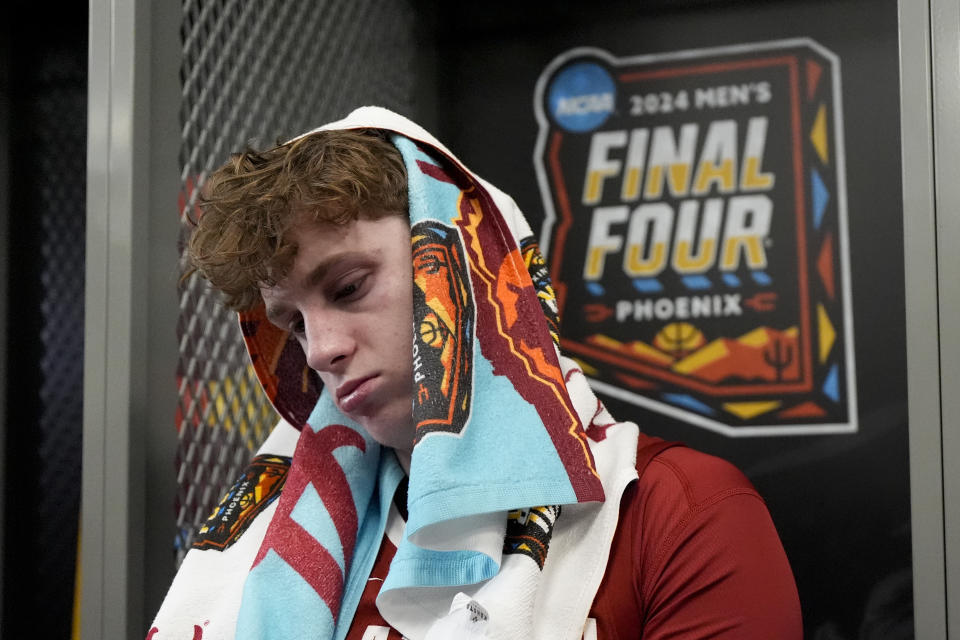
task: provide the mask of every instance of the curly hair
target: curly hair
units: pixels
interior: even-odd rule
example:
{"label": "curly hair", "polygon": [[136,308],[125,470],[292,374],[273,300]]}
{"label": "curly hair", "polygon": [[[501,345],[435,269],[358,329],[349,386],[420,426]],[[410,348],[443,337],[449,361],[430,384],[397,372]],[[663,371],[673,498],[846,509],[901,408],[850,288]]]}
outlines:
{"label": "curly hair", "polygon": [[235,310],[249,310],[261,301],[260,287],[273,286],[287,274],[297,252],[297,244],[287,235],[290,228],[303,221],[342,225],[360,218],[376,219],[389,215],[407,215],[407,185],[405,168],[400,153],[386,138],[384,132],[374,129],[316,131],[263,152],[250,149],[235,155],[207,179],[200,198],[200,213],[188,245],[189,273],[196,271],[224,295],[224,304]]}

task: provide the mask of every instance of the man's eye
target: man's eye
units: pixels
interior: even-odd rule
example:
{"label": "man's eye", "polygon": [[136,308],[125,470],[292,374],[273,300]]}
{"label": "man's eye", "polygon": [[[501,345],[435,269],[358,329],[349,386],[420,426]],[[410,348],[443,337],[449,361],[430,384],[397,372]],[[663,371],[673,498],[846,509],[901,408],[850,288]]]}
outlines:
{"label": "man's eye", "polygon": [[359,289],[355,283],[350,284],[338,290],[335,296],[336,299],[341,299],[349,296],[354,294]]}
{"label": "man's eye", "polygon": [[334,292],[334,300],[338,301],[352,298],[359,293],[366,279],[366,275],[345,285]]}
{"label": "man's eye", "polygon": [[291,322],[288,330],[293,333],[297,335],[301,335],[305,330],[305,325],[302,317],[298,317]]}

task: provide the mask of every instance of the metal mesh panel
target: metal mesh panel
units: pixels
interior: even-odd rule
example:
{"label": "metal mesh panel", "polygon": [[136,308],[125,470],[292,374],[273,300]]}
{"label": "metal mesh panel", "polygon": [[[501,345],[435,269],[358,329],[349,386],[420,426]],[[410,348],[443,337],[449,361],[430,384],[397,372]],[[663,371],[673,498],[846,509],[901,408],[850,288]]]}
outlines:
{"label": "metal mesh panel", "polygon": [[[209,172],[247,144],[261,148],[341,116],[362,104],[378,104],[414,116],[414,12],[406,2],[395,0],[271,0],[257,3],[238,0],[184,0],[181,33],[183,49],[181,123],[181,247],[189,232],[189,218],[196,216],[196,198]],[[248,362],[233,312],[226,311],[201,280],[192,276],[181,289],[179,333],[178,488],[176,509],[178,562],[185,552],[199,523],[208,515],[277,419],[265,398]]]}
{"label": "metal mesh panel", "polygon": [[37,542],[38,579],[34,603],[52,616],[49,631],[68,631],[75,559],[80,498],[83,386],[83,345],[86,122],[85,68],[78,52],[67,50],[49,56],[39,68],[37,79],[38,92],[33,105],[37,128],[32,142],[38,180],[33,187],[40,219],[41,343],[40,367],[42,378],[40,389],[39,494],[38,515],[34,530]]}

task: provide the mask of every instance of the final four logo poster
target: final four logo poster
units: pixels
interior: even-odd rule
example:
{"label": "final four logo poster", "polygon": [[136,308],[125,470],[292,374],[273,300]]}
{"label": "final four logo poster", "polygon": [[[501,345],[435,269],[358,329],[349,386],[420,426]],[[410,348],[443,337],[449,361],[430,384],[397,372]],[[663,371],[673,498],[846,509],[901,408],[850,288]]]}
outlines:
{"label": "final four logo poster", "polygon": [[839,59],[809,39],[794,40],[621,59],[597,49],[576,49],[554,59],[538,80],[535,103],[540,129],[535,158],[546,214],[541,241],[560,304],[564,351],[576,358],[599,391],[729,436],[856,431],[856,410]]}

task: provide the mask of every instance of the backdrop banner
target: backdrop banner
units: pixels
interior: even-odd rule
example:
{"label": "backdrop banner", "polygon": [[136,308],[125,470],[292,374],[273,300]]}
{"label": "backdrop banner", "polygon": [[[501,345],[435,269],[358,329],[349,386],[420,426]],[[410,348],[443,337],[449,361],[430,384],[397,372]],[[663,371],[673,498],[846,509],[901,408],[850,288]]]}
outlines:
{"label": "backdrop banner", "polygon": [[776,436],[790,434],[848,433],[857,431],[856,391],[848,242],[840,64],[838,57],[811,39],[795,39],[622,58],[594,48],[576,48],[558,56],[545,68],[535,87],[535,107],[539,126],[535,162],[545,214],[541,238],[563,317],[563,349],[578,359],[595,387],[611,396],[727,436]]}

